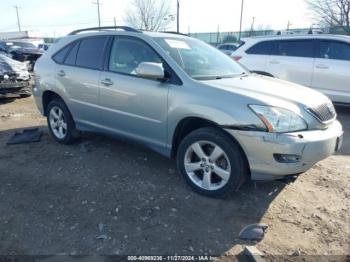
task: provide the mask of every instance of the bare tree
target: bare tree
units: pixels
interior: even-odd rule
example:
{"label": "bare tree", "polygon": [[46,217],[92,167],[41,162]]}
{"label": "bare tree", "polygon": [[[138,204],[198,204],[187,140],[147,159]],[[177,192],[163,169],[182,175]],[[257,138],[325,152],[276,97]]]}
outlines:
{"label": "bare tree", "polygon": [[174,17],[170,15],[170,10],[169,1],[163,0],[132,0],[131,7],[127,10],[127,14],[124,20],[127,24],[139,29],[149,31],[158,31],[167,28],[172,21]]}
{"label": "bare tree", "polygon": [[316,14],[320,20],[321,23],[327,26],[332,27],[336,26],[342,28],[346,33],[350,34],[350,0],[306,0],[306,1],[310,7]]}

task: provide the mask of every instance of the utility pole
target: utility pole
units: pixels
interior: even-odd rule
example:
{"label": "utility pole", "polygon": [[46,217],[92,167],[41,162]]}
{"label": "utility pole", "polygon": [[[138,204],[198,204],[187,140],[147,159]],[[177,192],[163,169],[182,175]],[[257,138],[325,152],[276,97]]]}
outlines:
{"label": "utility pole", "polygon": [[287,30],[287,34],[289,30],[291,25],[292,25],[288,19]]}
{"label": "utility pole", "polygon": [[180,29],[180,20],[179,22],[180,18],[180,5],[179,0],[177,0],[177,33],[179,33]]}
{"label": "utility pole", "polygon": [[250,35],[251,37],[254,31],[254,29],[255,17],[252,18],[251,31]]}
{"label": "utility pole", "polygon": [[13,7],[16,9],[17,19],[18,28],[19,32],[21,32],[21,28],[19,16],[18,9],[20,8],[16,5]]}
{"label": "utility pole", "polygon": [[92,2],[92,3],[97,5],[98,16],[98,20],[99,28],[101,27],[100,12],[100,4],[101,6],[100,0],[97,0],[97,2]]}
{"label": "utility pole", "polygon": [[114,26],[116,27],[117,26],[116,21],[116,17],[114,17]]}
{"label": "utility pole", "polygon": [[240,24],[239,35],[238,42],[240,42],[242,34],[242,24],[243,14],[244,4],[244,0],[242,0],[241,5],[241,9]]}

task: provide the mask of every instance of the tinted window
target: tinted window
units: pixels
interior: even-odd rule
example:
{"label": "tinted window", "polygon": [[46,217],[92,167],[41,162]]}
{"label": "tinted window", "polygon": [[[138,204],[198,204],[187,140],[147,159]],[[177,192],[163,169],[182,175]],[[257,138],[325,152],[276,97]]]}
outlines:
{"label": "tinted window", "polygon": [[71,65],[75,65],[76,61],[77,54],[79,46],[79,42],[78,42],[76,43],[75,43],[73,47],[70,51],[68,55],[65,60],[64,64]]}
{"label": "tinted window", "polygon": [[277,41],[276,44],[276,50],[274,50],[273,54],[276,55],[282,56],[301,57],[314,57],[314,44],[313,40],[295,40],[291,41]]}
{"label": "tinted window", "polygon": [[261,42],[255,45],[247,50],[246,53],[250,54],[265,55],[269,55],[271,52],[273,46],[273,42],[271,41],[264,41],[266,42]]}
{"label": "tinted window", "polygon": [[109,37],[93,37],[95,38],[91,38],[83,39],[80,44],[76,60],[76,65],[93,69],[97,69],[102,68],[104,53],[105,48],[108,38]]}
{"label": "tinted window", "polygon": [[227,46],[227,50],[234,51],[237,49],[235,46],[231,45],[232,46]]}
{"label": "tinted window", "polygon": [[345,60],[350,61],[350,45],[346,43],[334,41],[321,41],[320,44],[320,50],[319,57],[322,58],[328,59]]}
{"label": "tinted window", "polygon": [[109,70],[115,72],[136,75],[135,69],[137,68],[139,64],[143,62],[162,63],[162,61],[155,51],[145,43],[142,41],[137,39],[126,37],[120,37],[115,39],[112,46],[110,58],[109,63]]}
{"label": "tinted window", "polygon": [[71,45],[69,45],[67,46],[62,49],[57,53],[53,56],[53,60],[58,63],[63,63],[64,60],[71,47]]}

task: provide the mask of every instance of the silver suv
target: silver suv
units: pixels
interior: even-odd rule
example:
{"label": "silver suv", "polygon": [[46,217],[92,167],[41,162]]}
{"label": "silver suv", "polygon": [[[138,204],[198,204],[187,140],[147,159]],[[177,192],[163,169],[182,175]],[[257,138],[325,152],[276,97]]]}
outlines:
{"label": "silver suv", "polygon": [[127,27],[112,27],[96,32],[96,28],[75,31],[52,46],[35,64],[36,84],[33,91],[38,108],[47,118],[49,129],[54,139],[63,144],[73,143],[80,131],[90,131],[106,133],[136,141],[167,157],[176,158],[178,167],[187,182],[199,193],[210,196],[219,196],[236,191],[247,177],[256,180],[271,180],[305,172],[319,161],[331,155],[341,147],[343,133],[341,124],[336,120],[336,113],[331,101],[321,93],[295,84],[259,75],[251,74],[230,58],[216,49],[198,40],[179,34],[143,32]]}

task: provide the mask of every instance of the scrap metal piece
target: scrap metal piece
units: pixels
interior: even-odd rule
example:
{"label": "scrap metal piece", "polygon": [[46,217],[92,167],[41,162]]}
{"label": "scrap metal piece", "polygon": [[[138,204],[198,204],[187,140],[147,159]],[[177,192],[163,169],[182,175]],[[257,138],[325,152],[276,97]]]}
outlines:
{"label": "scrap metal piece", "polygon": [[265,234],[265,232],[268,227],[268,225],[264,224],[252,224],[252,225],[245,226],[239,234],[239,238],[242,240],[257,241],[261,241],[263,238]]}

